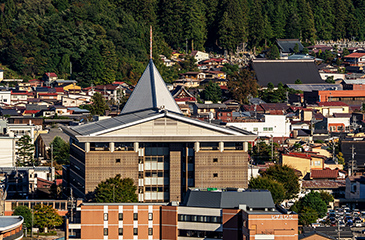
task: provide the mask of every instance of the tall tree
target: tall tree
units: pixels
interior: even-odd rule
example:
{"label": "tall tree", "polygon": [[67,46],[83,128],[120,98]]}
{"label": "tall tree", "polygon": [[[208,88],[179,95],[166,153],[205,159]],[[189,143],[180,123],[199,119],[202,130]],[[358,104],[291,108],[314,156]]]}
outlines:
{"label": "tall tree", "polygon": [[247,4],[246,0],[222,0],[221,6],[220,6],[222,14],[221,20],[218,25],[218,33],[219,37],[218,41],[220,46],[225,49],[231,51],[235,51],[238,45],[247,41],[247,36],[248,22],[247,15],[248,11]]}
{"label": "tall tree", "polygon": [[285,189],[283,185],[275,180],[265,177],[257,176],[259,177],[253,178],[251,179],[249,183],[249,188],[252,189],[262,189],[269,190],[271,193],[275,204],[280,204],[285,198]]}
{"label": "tall tree", "polygon": [[34,223],[36,227],[37,225],[40,229],[44,230],[45,228],[52,229],[57,226],[63,225],[62,224],[63,220],[62,219],[57,212],[52,206],[46,205],[42,206],[38,203],[34,208]]}
{"label": "tall tree", "polygon": [[254,72],[247,69],[240,69],[239,71],[234,73],[233,75],[229,75],[228,78],[228,89],[231,94],[232,94],[233,98],[239,102],[240,102],[240,104],[248,103],[248,97],[250,96],[255,97],[257,94],[257,87],[258,87]]}
{"label": "tall tree", "polygon": [[24,166],[34,164],[34,157],[33,159],[34,153],[34,144],[32,144],[31,139],[29,135],[23,135],[16,143],[16,144],[18,148],[17,153],[19,157],[19,161],[18,159],[17,164],[19,166]]}
{"label": "tall tree", "polygon": [[213,83],[211,80],[205,88],[202,95],[205,100],[211,101],[214,103],[218,103],[216,102],[221,101],[222,91],[220,87],[217,83]]}
{"label": "tall tree", "polygon": [[89,107],[89,111],[90,111],[92,115],[105,115],[105,111],[110,109],[106,102],[101,93],[97,92],[95,92],[91,99],[93,103]]}
{"label": "tall tree", "polygon": [[95,190],[95,196],[94,201],[101,203],[106,203],[127,202],[137,202],[137,196],[136,192],[137,188],[134,184],[133,179],[127,178],[122,179],[120,175],[116,175],[114,178],[110,178],[106,180],[99,183]]}
{"label": "tall tree", "polygon": [[345,37],[346,31],[345,25],[346,23],[347,11],[347,7],[345,1],[346,0],[336,0],[334,5],[335,7],[334,14],[335,12],[335,17],[336,21],[334,23],[334,27],[333,36],[334,40],[341,39]]}
{"label": "tall tree", "polygon": [[271,166],[262,174],[264,177],[268,177],[282,183],[286,191],[285,195],[285,199],[291,199],[296,197],[299,192],[300,189],[298,177],[295,173],[294,169],[286,165],[280,166],[282,165],[273,165],[275,166]]}
{"label": "tall tree", "polygon": [[22,216],[24,218],[24,222],[25,226],[29,229],[31,227],[32,221],[32,214],[30,210],[27,206],[19,206],[15,208],[12,214],[14,216]]}
{"label": "tall tree", "polygon": [[[65,142],[61,137],[57,136],[52,140],[51,144],[53,145],[53,158],[57,163],[61,165],[68,164],[69,162],[69,143]],[[51,152],[49,149],[49,157],[51,153]]]}
{"label": "tall tree", "polygon": [[[252,48],[256,46],[260,46],[263,45],[263,41],[265,38],[265,16],[262,15],[262,9],[261,2],[263,1],[255,0],[254,0],[252,5],[250,9],[249,33],[249,43]],[[267,20],[267,25],[271,24]]]}
{"label": "tall tree", "polygon": [[185,38],[191,41],[192,50],[204,50],[204,46],[207,36],[207,32],[205,12],[205,5],[202,0],[186,0],[186,8],[185,12],[187,13],[187,17],[184,18],[185,22],[184,25],[185,31]]}

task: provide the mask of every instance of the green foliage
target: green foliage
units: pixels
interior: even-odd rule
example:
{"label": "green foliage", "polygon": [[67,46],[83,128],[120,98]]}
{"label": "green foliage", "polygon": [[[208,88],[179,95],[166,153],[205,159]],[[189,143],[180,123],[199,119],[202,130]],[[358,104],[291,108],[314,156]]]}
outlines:
{"label": "green foliage", "polygon": [[349,55],[350,53],[348,49],[346,48],[344,48],[342,54],[343,57]]}
{"label": "green foliage", "polygon": [[296,43],[293,50],[295,54],[296,53],[299,53],[299,47],[298,43]]}
{"label": "green foliage", "polygon": [[106,180],[99,183],[95,190],[95,196],[94,200],[97,202],[102,203],[125,202],[137,202],[137,196],[136,192],[137,188],[134,184],[133,179],[127,178],[121,179],[121,175],[117,175],[113,178],[110,178]]}
{"label": "green foliage", "polygon": [[274,90],[274,86],[271,82],[271,84],[269,83],[267,89],[263,89],[259,91],[259,97],[264,101],[268,103],[282,103],[287,101],[287,95],[295,94],[300,93],[300,91],[292,89],[293,88],[284,87],[280,82],[278,85],[277,89]]}
{"label": "green foliage", "polygon": [[89,110],[92,115],[100,115],[100,116],[104,115],[106,110],[109,110],[109,106],[107,104],[105,100],[101,94],[102,93],[97,92],[96,91],[91,99],[92,102],[94,102],[90,105],[88,110]]}
{"label": "green foliage", "polygon": [[263,177],[259,176],[260,177],[252,178],[249,183],[249,188],[254,189],[265,189],[270,191],[272,195],[274,203],[276,204],[280,204],[284,199],[285,193],[285,189],[283,185],[275,180],[267,177]]}
{"label": "green foliage", "polygon": [[264,172],[262,174],[263,177],[267,177],[275,180],[283,185],[286,191],[285,194],[284,199],[291,199],[295,197],[296,197],[299,192],[300,189],[298,177],[295,173],[294,169],[286,165],[280,166],[282,165],[275,164],[277,165],[271,166]]}
{"label": "green foliage", "polygon": [[15,208],[13,214],[11,215],[16,216],[22,216],[24,218],[24,222],[25,226],[29,229],[31,227],[32,215],[31,211],[30,210],[27,206],[19,206]]}
{"label": "green foliage", "polygon": [[334,84],[335,82],[334,77],[332,76],[328,76],[330,77],[327,77],[325,81],[326,83],[330,83]]}
{"label": "green foliage", "polygon": [[327,211],[327,207],[326,203],[321,197],[321,193],[313,191],[306,195],[294,204],[290,209],[291,210],[297,212],[299,215],[299,223],[303,225],[308,225],[315,222],[318,218],[323,217],[326,215]]}
{"label": "green foliage", "polygon": [[302,81],[299,79],[298,78],[295,82],[295,84],[302,84]]}
{"label": "green foliage", "polygon": [[280,59],[280,53],[278,48],[277,45],[274,45],[271,49],[268,54],[268,59],[272,60],[279,59]]}
{"label": "green foliage", "polygon": [[221,101],[222,97],[222,91],[220,87],[217,83],[213,83],[211,80],[205,87],[204,91],[202,92],[203,98],[204,99],[208,101],[212,101],[214,103],[218,103],[216,102]]}
{"label": "green foliage", "polygon": [[20,166],[26,166],[33,165],[34,163],[34,144],[31,143],[31,139],[29,135],[23,135],[16,143],[18,149],[17,151],[19,158],[17,161],[17,165]]}
{"label": "green foliage", "polygon": [[224,64],[224,66],[221,70],[227,74],[228,75],[233,75],[234,73],[239,71],[239,67],[238,65]]}
{"label": "green foliage", "polygon": [[232,75],[228,75],[228,84],[227,84],[229,92],[231,93],[233,98],[239,102],[240,104],[247,103],[248,103],[248,97],[250,96],[255,97],[257,94],[257,87],[258,87],[254,72],[247,69],[241,69],[237,72],[236,72]]}
{"label": "green foliage", "polygon": [[302,53],[305,54],[309,54],[309,52],[308,48],[303,48]]}
{"label": "green foliage", "polygon": [[34,207],[34,225],[39,227],[40,229],[44,230],[45,228],[52,229],[57,226],[63,225],[62,224],[63,220],[62,219],[57,212],[52,206],[46,205],[42,206],[39,204]]}
{"label": "green foliage", "polygon": [[[69,164],[69,147],[70,149],[69,143],[65,142],[61,137],[57,136],[56,136],[51,143],[52,145],[53,143],[53,158],[57,163],[58,164],[62,165],[67,164]],[[51,156],[51,150],[48,151],[49,156]]]}
{"label": "green foliage", "polygon": [[339,152],[336,156],[337,159],[339,164],[345,165],[345,160],[342,152]]}
{"label": "green foliage", "polygon": [[[195,50],[220,51],[225,50],[233,52],[245,42],[250,49],[263,49],[267,46],[272,46],[276,38],[298,38],[306,45],[313,44],[315,40],[355,39],[361,41],[365,40],[365,26],[361,23],[365,21],[365,5],[362,1],[348,0],[320,0],[316,1],[302,0],[291,1],[287,0],[269,0],[265,1],[253,0],[148,0],[134,1],[106,0],[98,1],[94,0],[72,1],[65,0],[39,1],[25,0],[21,1],[3,0],[0,18],[1,49],[0,62],[25,80],[41,76],[46,71],[56,72],[60,77],[76,79],[83,86],[88,86],[92,83],[97,84],[109,83],[117,80],[135,84],[142,73],[148,59],[149,45],[149,26],[153,25],[153,54],[156,62],[159,54],[170,57],[172,49],[185,50],[187,41],[188,51]],[[162,71],[170,83],[176,77],[177,71],[171,72],[161,66]],[[326,54],[323,59],[331,61],[330,55]],[[72,76],[70,76],[69,66],[72,62]],[[343,55],[348,55],[344,49]]]}
{"label": "green foliage", "polygon": [[334,199],[333,195],[329,193],[322,190],[321,192],[320,190],[320,196],[322,200],[326,203],[327,206],[329,203],[334,201]]}
{"label": "green foliage", "polygon": [[277,143],[273,143],[273,147],[274,151],[273,155],[274,159],[271,159],[271,144],[267,144],[264,142],[258,142],[253,148],[252,153],[251,151],[251,156],[254,157],[256,163],[261,163],[269,161],[273,161],[277,160],[276,156],[277,156],[276,152],[278,147],[279,147]]}

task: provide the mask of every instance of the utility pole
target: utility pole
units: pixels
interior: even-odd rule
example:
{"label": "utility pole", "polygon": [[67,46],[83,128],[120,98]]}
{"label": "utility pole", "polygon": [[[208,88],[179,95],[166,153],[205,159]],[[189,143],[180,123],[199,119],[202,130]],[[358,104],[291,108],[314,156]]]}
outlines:
{"label": "utility pole", "polygon": [[51,143],[51,181],[55,180],[54,179],[53,172],[53,143]]}
{"label": "utility pole", "polygon": [[274,160],[273,157],[273,135],[271,135],[271,156],[272,162]]}
{"label": "utility pole", "polygon": [[351,147],[352,154],[350,162],[349,172],[349,176],[352,176],[354,171],[355,158],[356,152],[354,151],[355,149],[353,145]]}

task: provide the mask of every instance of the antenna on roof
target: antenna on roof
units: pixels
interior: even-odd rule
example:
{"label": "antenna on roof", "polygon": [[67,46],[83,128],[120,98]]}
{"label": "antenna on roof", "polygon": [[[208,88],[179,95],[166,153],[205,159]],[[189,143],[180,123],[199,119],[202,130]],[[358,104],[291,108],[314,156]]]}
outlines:
{"label": "antenna on roof", "polygon": [[152,25],[150,25],[150,59],[152,59]]}

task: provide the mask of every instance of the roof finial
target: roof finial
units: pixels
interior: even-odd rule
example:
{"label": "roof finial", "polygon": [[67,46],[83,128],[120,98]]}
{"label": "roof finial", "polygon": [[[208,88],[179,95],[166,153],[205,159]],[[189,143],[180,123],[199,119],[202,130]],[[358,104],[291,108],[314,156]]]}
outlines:
{"label": "roof finial", "polygon": [[152,59],[152,25],[150,25],[150,59]]}

